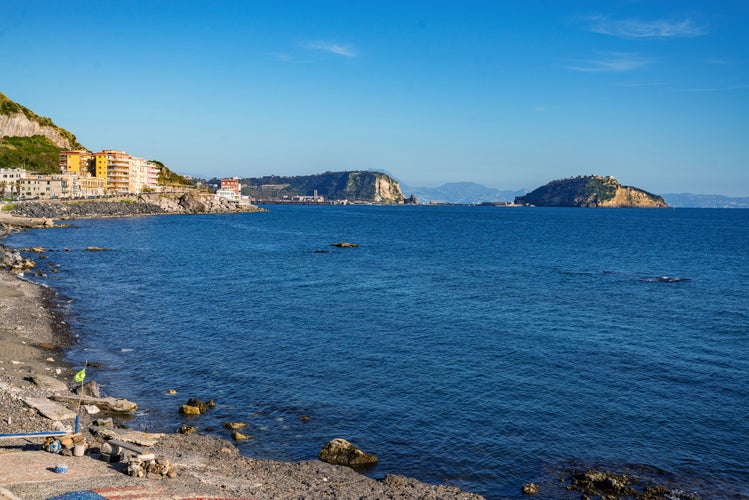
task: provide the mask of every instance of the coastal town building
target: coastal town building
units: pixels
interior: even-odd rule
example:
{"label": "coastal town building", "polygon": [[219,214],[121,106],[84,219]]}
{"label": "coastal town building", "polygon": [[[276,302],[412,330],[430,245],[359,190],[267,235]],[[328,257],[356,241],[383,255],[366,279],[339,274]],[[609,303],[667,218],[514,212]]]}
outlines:
{"label": "coastal town building", "polygon": [[216,196],[233,201],[239,201],[241,198],[241,185],[237,176],[232,178],[227,178],[221,179],[221,183],[220,187],[216,192]]}
{"label": "coastal town building", "polygon": [[105,180],[88,175],[82,175],[68,174],[71,187],[70,193],[72,198],[84,198],[104,196],[106,194],[105,185]]}
{"label": "coastal town building", "polygon": [[34,174],[27,173],[25,177],[20,180],[20,198],[40,198],[44,199],[65,198],[70,197],[70,186],[68,180],[61,176]]}
{"label": "coastal town building", "polygon": [[149,161],[146,165],[146,179],[145,183],[146,187],[150,190],[157,190],[159,185],[158,182],[158,177],[160,169],[159,166],[154,163]]}
{"label": "coastal town building", "polygon": [[84,150],[73,150],[69,151],[62,151],[60,154],[60,169],[62,173],[68,173],[81,175],[86,174],[91,174],[91,169],[94,159],[94,155],[88,151]]}
{"label": "coastal town building", "polygon": [[158,167],[142,158],[134,157],[123,151],[105,150],[95,153],[82,150],[72,150],[60,152],[60,168],[63,173],[78,175],[78,179],[72,196],[99,196],[103,194],[137,194],[146,190],[156,190],[158,186]]}
{"label": "coastal town building", "polygon": [[65,198],[86,198],[103,196],[107,194],[137,194],[147,191],[158,191],[159,166],[142,158],[134,157],[123,151],[105,150],[94,154],[84,150],[70,150],[60,152],[60,174],[37,174],[21,168],[0,168],[0,198],[19,198],[23,199],[36,198],[44,199]]}
{"label": "coastal town building", "polygon": [[158,167],[142,158],[134,157],[123,151],[103,150],[94,154],[93,172],[94,176],[105,181],[105,191],[110,194],[136,194],[148,190],[156,190],[158,186]]}
{"label": "coastal town building", "polygon": [[17,196],[20,191],[20,182],[26,175],[26,170],[21,168],[0,168],[0,198],[9,198]]}
{"label": "coastal town building", "polygon": [[299,203],[324,203],[326,199],[322,196],[317,194],[316,189],[312,196],[304,195],[296,195],[291,197],[291,201]]}

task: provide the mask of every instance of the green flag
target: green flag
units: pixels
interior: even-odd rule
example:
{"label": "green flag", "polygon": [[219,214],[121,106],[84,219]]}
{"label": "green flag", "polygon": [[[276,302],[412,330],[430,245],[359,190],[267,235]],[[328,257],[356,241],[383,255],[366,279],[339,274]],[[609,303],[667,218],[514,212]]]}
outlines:
{"label": "green flag", "polygon": [[86,375],[86,371],[85,368],[75,374],[74,379],[75,382],[80,383],[84,380]]}

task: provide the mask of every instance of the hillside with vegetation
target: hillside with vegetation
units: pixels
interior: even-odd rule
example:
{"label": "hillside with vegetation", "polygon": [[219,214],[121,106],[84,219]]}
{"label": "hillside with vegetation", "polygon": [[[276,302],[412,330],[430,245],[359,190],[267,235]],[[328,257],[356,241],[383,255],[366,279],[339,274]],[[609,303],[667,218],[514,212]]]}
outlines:
{"label": "hillside with vegetation", "polygon": [[29,109],[11,100],[4,94],[0,93],[0,167],[13,168],[18,167],[41,173],[59,173],[59,153],[64,149],[85,149],[71,132],[56,125],[50,118],[41,116]]}
{"label": "hillside with vegetation", "polygon": [[46,137],[40,135],[28,137],[0,137],[0,168],[22,168],[44,174],[59,173],[60,151],[63,150]]}
{"label": "hillside with vegetation", "polygon": [[176,173],[164,165],[161,161],[155,160],[149,160],[149,162],[153,163],[159,168],[158,179],[158,184],[161,186],[178,187],[193,186],[193,183],[182,175]]}
{"label": "hillside with vegetation", "polygon": [[28,108],[11,100],[4,94],[0,92],[0,137],[26,137],[43,136],[60,149],[85,149],[77,140],[74,134],[67,130],[56,125],[50,118],[38,115]]}
{"label": "hillside with vegetation", "polygon": [[269,176],[241,179],[242,193],[261,200],[281,200],[285,197],[302,196],[313,196],[315,192],[327,200],[347,200],[353,202],[365,202],[391,204],[399,204],[404,202],[405,198],[398,183],[388,175],[380,172],[360,171],[343,171],[341,172],[327,172],[320,174],[300,176]]}
{"label": "hillside with vegetation", "polygon": [[593,176],[582,176],[552,181],[523,196],[516,198],[515,203],[548,207],[597,207],[620,208],[664,208],[668,206],[662,197],[647,192],[638,188],[620,185],[614,177]]}

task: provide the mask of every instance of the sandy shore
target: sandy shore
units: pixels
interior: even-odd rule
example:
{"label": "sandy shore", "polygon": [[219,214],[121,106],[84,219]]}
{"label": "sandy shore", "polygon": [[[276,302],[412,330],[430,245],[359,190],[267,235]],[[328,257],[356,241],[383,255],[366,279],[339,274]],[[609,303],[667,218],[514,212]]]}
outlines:
{"label": "sandy shore", "polygon": [[[107,437],[137,443],[174,466],[176,478],[136,478],[125,474],[125,464],[104,462],[98,459],[98,452],[105,439],[90,430],[91,422],[103,414],[89,415],[73,403],[69,408],[80,417],[80,429],[90,446],[83,457],[52,454],[40,449],[44,439],[39,437],[0,439],[0,499],[41,499],[76,491],[95,491],[104,498],[131,494],[141,498],[249,498],[272,499],[299,498],[452,498],[469,499],[482,497],[448,486],[427,484],[402,476],[390,475],[381,480],[374,480],[346,467],[331,465],[320,461],[280,462],[242,457],[232,443],[196,434],[147,435],[115,427]],[[29,399],[48,400],[61,391],[69,394],[74,387],[73,374],[78,367],[71,367],[63,361],[65,347],[74,340],[62,317],[54,312],[55,293],[50,289],[24,281],[16,274],[0,269],[0,434],[59,431],[72,432],[75,419],[49,419],[24,401]],[[23,220],[3,214],[0,218],[0,239],[5,231],[44,225],[44,221]],[[55,473],[55,466],[61,463],[67,465],[68,473]]]}

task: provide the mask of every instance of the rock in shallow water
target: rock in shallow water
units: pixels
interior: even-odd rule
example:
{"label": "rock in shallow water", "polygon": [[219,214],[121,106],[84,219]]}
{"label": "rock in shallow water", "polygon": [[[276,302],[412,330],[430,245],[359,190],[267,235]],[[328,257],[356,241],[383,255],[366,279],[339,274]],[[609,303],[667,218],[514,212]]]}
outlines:
{"label": "rock in shallow water", "polygon": [[378,458],[374,455],[363,451],[351,443],[344,439],[336,438],[326,444],[319,453],[318,458],[323,461],[335,465],[343,465],[351,467],[359,467],[373,465],[378,463]]}
{"label": "rock in shallow water", "polygon": [[179,411],[181,414],[186,415],[192,415],[196,416],[201,414],[200,410],[198,407],[190,405],[185,404],[180,406]]}

